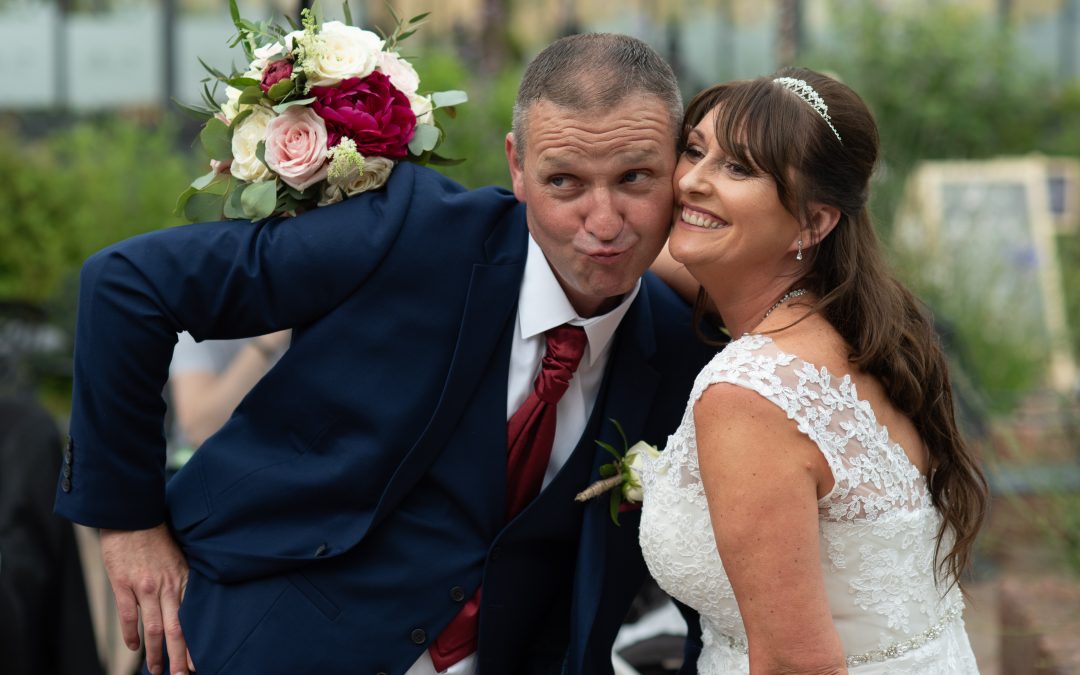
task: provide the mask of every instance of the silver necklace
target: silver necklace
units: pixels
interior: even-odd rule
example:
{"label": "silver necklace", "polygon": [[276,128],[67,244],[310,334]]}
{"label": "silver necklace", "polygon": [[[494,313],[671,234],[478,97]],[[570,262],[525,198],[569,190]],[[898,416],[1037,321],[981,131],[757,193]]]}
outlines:
{"label": "silver necklace", "polygon": [[790,291],[780,298],[764,315],[761,320],[762,322],[769,317],[771,313],[789,300],[803,295],[809,292],[804,288],[798,288]]}

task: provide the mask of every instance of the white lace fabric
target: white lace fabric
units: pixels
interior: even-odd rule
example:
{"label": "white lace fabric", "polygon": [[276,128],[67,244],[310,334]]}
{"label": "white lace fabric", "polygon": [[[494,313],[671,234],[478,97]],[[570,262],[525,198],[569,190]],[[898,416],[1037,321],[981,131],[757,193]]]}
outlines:
{"label": "white lace fabric", "polygon": [[702,675],[748,673],[746,635],[733,592],[718,553],[700,475],[693,409],[703,392],[714,383],[730,383],[756,392],[782,409],[799,430],[816,443],[832,470],[836,486],[818,502],[821,563],[832,617],[844,646],[850,673],[970,674],[979,672],[962,622],[963,596],[954,585],[948,592],[934,581],[935,538],[942,519],[932,505],[926,481],[876,418],[869,404],[859,398],[850,376],[837,377],[779,349],[768,336],[748,335],[729,344],[698,374],[680,426],[669,438],[665,452],[643,470],[644,500],[639,543],[652,574],[664,591],[700,612],[704,647],[697,668]]}

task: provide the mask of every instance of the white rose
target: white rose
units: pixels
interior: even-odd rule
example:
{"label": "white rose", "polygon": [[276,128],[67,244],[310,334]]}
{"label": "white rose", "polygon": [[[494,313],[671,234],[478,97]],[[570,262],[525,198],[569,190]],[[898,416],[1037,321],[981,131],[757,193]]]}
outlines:
{"label": "white rose", "polygon": [[413,112],[417,119],[417,124],[434,124],[433,105],[430,96],[419,95],[414,93],[405,93],[409,100]]}
{"label": "white rose", "polygon": [[239,98],[242,92],[238,89],[227,85],[226,90],[226,101],[221,105],[221,110],[226,122],[231,124],[232,120],[240,113]]}
{"label": "white rose", "polygon": [[270,57],[274,56],[282,52],[283,47],[279,42],[274,42],[255,49],[253,53],[256,58],[251,62],[249,70],[255,72],[263,72],[270,61]]}
{"label": "white rose", "polygon": [[266,107],[255,107],[252,113],[241,121],[238,128],[234,130],[232,141],[233,162],[230,168],[232,175],[241,180],[252,182],[267,180],[273,177],[271,170],[255,156],[258,144],[265,140],[267,127],[274,117],[274,113]]}
{"label": "white rose", "polygon": [[376,34],[335,21],[324,24],[320,33],[306,47],[303,62],[303,68],[307,78],[308,86],[334,86],[345,79],[354,77],[363,78],[375,70],[383,42]]}
{"label": "white rose", "polygon": [[640,503],[643,499],[643,492],[640,472],[647,462],[654,460],[660,456],[659,450],[654,446],[643,441],[640,441],[629,449],[623,459],[624,469],[626,473],[626,481],[622,484],[623,497],[630,502]]}
{"label": "white rose", "polygon": [[385,184],[394,166],[394,161],[381,157],[364,158],[364,170],[347,185],[339,186],[331,182],[326,183],[319,205],[323,206],[338,202],[348,197],[367,191],[376,189]]}
{"label": "white rose", "polygon": [[391,52],[379,51],[378,56],[378,69],[388,77],[395,88],[408,95],[415,94],[419,86],[420,80],[419,76],[411,64],[400,57],[397,52]]}
{"label": "white rose", "polygon": [[301,30],[296,30],[286,34],[284,39],[286,48],[289,53],[291,53],[295,50],[298,39],[305,35],[305,31]]}

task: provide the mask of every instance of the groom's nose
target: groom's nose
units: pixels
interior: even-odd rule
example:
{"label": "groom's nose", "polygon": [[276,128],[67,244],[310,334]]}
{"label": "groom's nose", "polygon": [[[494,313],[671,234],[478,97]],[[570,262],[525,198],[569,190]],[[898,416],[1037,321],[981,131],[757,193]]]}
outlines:
{"label": "groom's nose", "polygon": [[592,192],[584,213],[586,231],[600,241],[613,241],[618,237],[624,227],[624,219],[616,201],[615,196],[609,188],[596,188]]}

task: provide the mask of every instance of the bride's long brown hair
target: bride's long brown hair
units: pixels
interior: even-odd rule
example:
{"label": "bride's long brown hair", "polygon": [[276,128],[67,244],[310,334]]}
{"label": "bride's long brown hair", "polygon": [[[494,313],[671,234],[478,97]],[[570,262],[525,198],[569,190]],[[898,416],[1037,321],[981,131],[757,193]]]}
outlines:
{"label": "bride's long brown hair", "polygon": [[[932,323],[916,298],[893,275],[883,255],[868,209],[869,183],[879,152],[878,130],[872,115],[855,91],[831,78],[807,69],[787,69],[772,76],[717,85],[703,91],[691,101],[684,120],[683,141],[710,111],[717,108],[716,133],[719,144],[732,157],[773,177],[782,204],[801,222],[808,222],[808,206],[812,201],[834,206],[842,213],[835,229],[821,240],[814,233],[801,276],[793,279],[792,287],[805,287],[819,298],[811,310],[824,316],[850,346],[849,362],[881,381],[892,403],[911,419],[930,453],[929,490],[934,504],[944,518],[937,537],[938,568],[951,583],[958,583],[970,562],[972,547],[988,506],[988,488],[978,460],[957,429],[947,363]],[[813,106],[794,92],[772,81],[776,77],[788,77],[806,81],[824,100],[833,129]],[[941,555],[947,532],[952,534],[950,550]],[[699,319],[708,300],[702,293],[697,309]]]}

